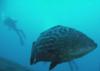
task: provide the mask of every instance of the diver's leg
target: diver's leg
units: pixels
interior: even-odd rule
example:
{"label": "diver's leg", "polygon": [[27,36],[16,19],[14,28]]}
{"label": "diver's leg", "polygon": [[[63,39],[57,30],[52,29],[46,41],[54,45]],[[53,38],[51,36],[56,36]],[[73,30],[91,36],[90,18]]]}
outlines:
{"label": "diver's leg", "polygon": [[24,41],[23,38],[20,33],[19,30],[16,30],[16,32],[19,37],[21,45],[24,45]]}
{"label": "diver's leg", "polygon": [[24,30],[19,30],[19,31],[22,35],[25,39],[26,37],[26,36],[24,32],[22,31]]}

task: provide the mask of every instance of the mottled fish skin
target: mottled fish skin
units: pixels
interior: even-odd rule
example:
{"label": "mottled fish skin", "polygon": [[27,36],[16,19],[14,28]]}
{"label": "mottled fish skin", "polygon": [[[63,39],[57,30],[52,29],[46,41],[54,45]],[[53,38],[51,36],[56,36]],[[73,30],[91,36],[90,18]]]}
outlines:
{"label": "mottled fish skin", "polygon": [[[35,47],[32,47],[37,49],[37,50],[35,58],[36,58],[37,62],[40,61],[50,61],[52,62],[56,65],[55,63],[58,63],[67,62],[80,57],[83,56],[88,53],[95,49],[97,46],[97,45],[94,41],[84,34],[83,33],[76,30],[72,28],[67,27],[60,25],[53,27],[41,33],[38,39],[36,40]],[[31,55],[32,58],[33,56],[35,54]],[[57,60],[60,62],[55,61],[53,60]],[[55,66],[51,65],[54,67],[55,67]],[[52,70],[52,67],[51,68]]]}

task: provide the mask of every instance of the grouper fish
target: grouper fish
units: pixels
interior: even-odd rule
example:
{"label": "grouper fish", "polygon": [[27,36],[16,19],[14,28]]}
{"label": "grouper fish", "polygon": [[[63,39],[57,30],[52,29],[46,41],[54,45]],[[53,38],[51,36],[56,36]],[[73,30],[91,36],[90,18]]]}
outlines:
{"label": "grouper fish", "polygon": [[[73,28],[67,27],[62,25],[58,25],[53,27],[52,27],[48,29],[41,33],[40,32],[40,36],[37,39],[37,40],[33,42],[32,46],[32,50],[30,59],[30,63],[31,65],[36,63],[40,61],[47,62],[51,62],[49,69],[50,70],[52,70],[57,65],[65,62],[69,62],[69,63],[74,60],[88,54],[90,52],[94,50],[95,48],[96,50],[97,45],[93,40],[83,33]],[[69,65],[71,66],[70,63]]]}

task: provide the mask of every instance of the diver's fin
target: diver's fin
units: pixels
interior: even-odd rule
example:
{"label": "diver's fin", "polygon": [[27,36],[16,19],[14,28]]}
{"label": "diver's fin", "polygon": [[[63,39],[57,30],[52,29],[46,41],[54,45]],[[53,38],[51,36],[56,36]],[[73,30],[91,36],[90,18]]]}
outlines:
{"label": "diver's fin", "polygon": [[70,62],[73,64],[76,70],[79,70],[79,68],[76,62],[74,61]]}
{"label": "diver's fin", "polygon": [[59,62],[57,61],[53,61],[50,65],[49,70],[53,69],[58,63],[59,65]]}
{"label": "diver's fin", "polygon": [[71,62],[68,62],[69,66],[71,71],[75,71],[74,70],[73,66]]}
{"label": "diver's fin", "polygon": [[71,70],[72,71],[74,71],[74,66],[76,71],[77,70],[79,69],[78,66],[75,61],[71,61],[69,62],[69,66]]}

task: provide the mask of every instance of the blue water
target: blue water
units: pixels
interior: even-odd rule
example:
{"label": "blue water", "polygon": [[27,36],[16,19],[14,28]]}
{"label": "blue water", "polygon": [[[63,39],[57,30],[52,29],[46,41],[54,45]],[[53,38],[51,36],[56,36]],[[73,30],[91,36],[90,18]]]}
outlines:
{"label": "blue water", "polygon": [[[97,49],[96,49],[87,55],[81,58],[75,60],[79,68],[79,71],[100,71],[100,50],[99,46],[100,40],[100,0],[0,0],[0,56],[11,60],[28,67],[30,67],[35,70],[38,71],[48,71],[49,65],[49,63],[42,63],[42,62],[35,64],[37,65],[30,66],[29,62],[31,53],[32,42],[36,40],[40,33],[49,28],[56,25],[62,25],[74,28],[84,33],[94,40],[98,45]],[[20,45],[19,38],[15,32],[3,24],[3,19],[4,21],[5,17],[10,17],[18,21],[16,22],[17,27],[21,29],[25,32],[26,36],[26,37],[24,40],[25,44],[22,46]],[[52,71],[70,71],[69,65],[66,62],[55,67]]]}

